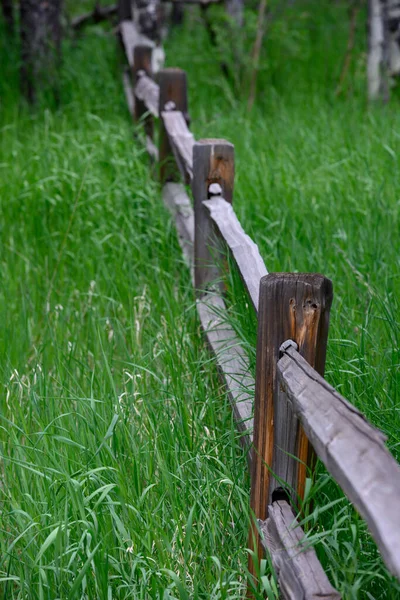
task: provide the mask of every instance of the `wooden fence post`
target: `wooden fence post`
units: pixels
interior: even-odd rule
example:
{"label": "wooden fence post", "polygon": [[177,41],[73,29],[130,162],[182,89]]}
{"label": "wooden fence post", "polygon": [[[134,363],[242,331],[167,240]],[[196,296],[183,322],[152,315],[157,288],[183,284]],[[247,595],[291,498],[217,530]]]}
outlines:
{"label": "wooden fence post", "polygon": [[[159,71],[158,76],[158,80],[160,92],[159,97],[159,114],[166,110],[176,110],[182,112],[188,123],[188,105],[187,82],[186,72],[177,68],[168,68]],[[159,144],[160,179],[163,184],[169,181],[179,181],[180,176],[179,171],[176,165],[174,155],[169,142],[168,135],[166,131],[161,117],[160,121]]]}
{"label": "wooden fence post", "polygon": [[211,184],[216,183],[221,186],[221,195],[227,202],[232,203],[233,199],[234,175],[234,145],[222,139],[205,139],[195,143],[193,150],[193,172],[192,191],[194,199],[195,225],[195,286],[197,290],[204,290],[219,279],[221,274],[217,265],[211,249],[215,244],[213,232],[213,226],[208,210],[202,203],[210,197],[209,189]]}
{"label": "wooden fence post", "polygon": [[[268,504],[285,496],[293,503],[304,496],[307,465],[309,461],[309,446],[308,441],[292,412],[291,407],[278,383],[277,364],[281,345],[288,340],[296,342],[300,353],[322,376],[324,372],[330,309],[333,295],[331,281],[319,274],[273,273],[262,278],[260,284],[254,418],[254,442],[251,481],[251,508],[255,518],[263,520],[267,518]],[[249,547],[254,549],[253,540],[257,540],[257,555],[262,558],[262,547],[255,522],[250,532]],[[254,574],[254,566],[250,558],[249,571]]]}
{"label": "wooden fence post", "polygon": [[[153,48],[148,45],[139,45],[134,47],[133,68],[133,85],[135,86],[140,77],[144,75],[151,77],[152,75],[152,54]],[[139,121],[148,111],[143,101],[138,99],[135,95],[135,108],[134,110],[135,120]],[[152,140],[154,136],[154,125],[152,116],[148,113],[144,120],[144,126],[146,135]]]}

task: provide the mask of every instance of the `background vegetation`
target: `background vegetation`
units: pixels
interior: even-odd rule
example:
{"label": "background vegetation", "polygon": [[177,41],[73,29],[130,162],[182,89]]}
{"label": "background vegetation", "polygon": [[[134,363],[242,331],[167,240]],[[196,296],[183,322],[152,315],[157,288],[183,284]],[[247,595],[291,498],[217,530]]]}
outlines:
{"label": "background vegetation", "polygon": [[[134,140],[122,90],[120,58],[111,29],[96,25],[79,38],[65,40],[60,107],[45,101],[32,112],[19,100],[17,55],[1,35],[0,58],[5,67],[0,82],[0,277],[0,364],[3,390],[0,401],[0,597],[9,599],[240,598],[246,582],[249,481],[227,400],[216,382],[215,369],[202,343],[189,278],[142,143],[140,127]],[[192,124],[196,137],[226,137],[236,146],[236,209],[247,232],[254,237],[270,271],[317,271],[333,279],[335,291],[326,377],[388,435],[388,446],[399,460],[399,259],[396,242],[399,232],[399,147],[400,121],[396,96],[388,107],[365,105],[365,16],[360,12],[353,63],[341,97],[335,95],[348,34],[347,3],[299,1],[281,9],[273,4],[258,79],[258,99],[250,115],[246,112],[248,56],[256,22],[250,10],[245,35],[234,45],[226,43],[226,21],[217,7],[212,14],[219,47],[213,47],[197,9],[188,14],[184,26],[171,32],[166,44],[167,63],[188,70]],[[321,467],[315,482],[309,486],[304,526],[335,586],[349,599],[398,598],[400,587],[386,571],[364,524]],[[254,359],[255,320],[236,274],[229,281],[232,321]],[[273,599],[276,587],[267,564],[261,584]],[[220,74],[221,57],[228,65],[230,81]]]}

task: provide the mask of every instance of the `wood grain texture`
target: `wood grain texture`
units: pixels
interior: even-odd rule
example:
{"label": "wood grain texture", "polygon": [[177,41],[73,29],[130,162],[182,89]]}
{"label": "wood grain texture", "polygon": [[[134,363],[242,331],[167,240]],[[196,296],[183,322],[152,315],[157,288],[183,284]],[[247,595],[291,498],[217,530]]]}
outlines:
{"label": "wood grain texture", "polygon": [[159,117],[159,87],[156,82],[146,75],[143,75],[138,78],[135,88],[135,94],[136,98],[140,100],[145,106],[150,113],[155,117]]}
{"label": "wood grain texture", "polygon": [[[332,301],[332,283],[321,275],[273,273],[263,277],[260,283],[260,299],[258,317],[258,325],[254,419],[254,458],[252,467],[251,490],[251,508],[256,518],[263,520],[267,519],[267,509],[275,490],[284,487],[293,502],[297,504],[297,495],[302,495],[304,489],[308,454],[308,444],[299,445],[304,438],[291,408],[282,394],[278,384],[277,365],[281,344],[290,338],[298,344],[300,352],[320,371],[324,371],[330,305]],[[249,544],[257,538],[254,523],[249,536]],[[263,556],[259,541],[257,547],[258,557]],[[249,569],[254,568],[250,560]]]}
{"label": "wood grain texture", "polygon": [[249,360],[236,334],[227,321],[228,316],[226,310],[225,304],[221,296],[214,294],[206,294],[197,301],[197,307],[202,327],[210,348],[217,360],[218,369],[226,388],[233,411],[237,427],[242,434],[241,439],[244,448],[249,452],[248,457],[250,463],[251,460],[250,450],[253,437],[253,399],[255,382],[249,371]]}
{"label": "wood grain texture", "polygon": [[264,547],[271,556],[272,562],[277,575],[281,595],[284,600],[340,600],[341,596],[331,585],[313,549],[307,546],[307,541],[303,531],[296,520],[289,504],[285,501],[277,501],[268,507],[268,520],[259,522]]}
{"label": "wood grain texture", "polygon": [[216,225],[222,237],[231,251],[239,270],[256,312],[258,312],[260,279],[269,273],[259,252],[258,247],[248,235],[244,231],[234,211],[233,207],[220,196],[216,196],[202,203],[209,210],[211,218]]}
{"label": "wood grain texture", "polygon": [[304,359],[294,348],[288,348],[277,366],[280,381],[317,454],[359,512],[363,516],[389,570],[400,579],[400,513],[398,502],[400,495],[400,467],[385,446],[385,436],[369,424],[361,413],[330,386]]}
{"label": "wood grain texture", "polygon": [[211,287],[217,287],[222,291],[220,267],[216,263],[216,248],[214,228],[208,209],[204,206],[203,202],[209,199],[209,188],[212,183],[219,183],[222,195],[228,203],[232,203],[234,182],[234,146],[225,140],[211,139],[205,139],[195,143],[193,149],[193,170],[192,191],[194,199],[195,219],[195,282],[198,293]]}
{"label": "wood grain texture", "polygon": [[163,186],[163,201],[173,216],[175,221],[179,241],[184,257],[186,263],[189,267],[191,271],[193,281],[194,255],[194,213],[191,202],[186,192],[185,188],[182,184],[169,182]]}
{"label": "wood grain texture", "polygon": [[193,148],[195,141],[193,134],[190,132],[184,116],[182,112],[173,110],[174,111],[163,111],[161,114],[165,129],[168,135],[171,148],[172,148],[175,158],[182,175],[184,181],[188,180],[191,181],[193,176]]}

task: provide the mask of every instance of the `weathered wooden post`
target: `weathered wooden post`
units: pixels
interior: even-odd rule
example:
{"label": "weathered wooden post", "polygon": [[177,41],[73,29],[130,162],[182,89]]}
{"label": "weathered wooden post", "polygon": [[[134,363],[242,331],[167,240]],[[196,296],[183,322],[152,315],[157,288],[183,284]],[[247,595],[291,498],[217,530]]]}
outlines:
{"label": "weathered wooden post", "polygon": [[[142,75],[146,75],[150,77],[152,76],[152,53],[153,49],[152,46],[146,45],[139,45],[134,47],[133,67],[132,72],[134,87]],[[144,124],[146,134],[152,141],[154,136],[154,125],[152,116],[149,113],[143,101],[136,97],[135,98],[135,108],[134,112],[135,120],[138,121],[145,115]]]}
{"label": "weathered wooden post", "polygon": [[[174,68],[168,68],[159,71],[158,76],[158,82],[160,91],[159,98],[159,114],[166,110],[176,110],[182,112],[187,122],[189,121],[188,112],[188,105],[187,82],[186,72],[180,69]],[[160,179],[163,184],[169,181],[179,181],[179,170],[176,165],[174,157],[165,128],[161,118],[160,122],[159,145]]]}
{"label": "weathered wooden post", "polygon": [[195,286],[198,291],[205,291],[220,279],[221,274],[211,247],[215,246],[215,241],[212,222],[207,209],[202,203],[210,197],[210,185],[219,184],[222,197],[231,204],[233,200],[234,174],[234,146],[226,140],[220,139],[205,139],[195,143],[193,150],[193,172],[192,191],[194,199],[195,225]]}
{"label": "weathered wooden post", "polygon": [[[330,309],[333,295],[331,281],[319,274],[273,273],[262,278],[260,284],[254,418],[254,443],[251,480],[251,508],[255,519],[266,520],[268,512],[268,504],[285,496],[295,507],[298,499],[304,496],[307,466],[310,459],[310,450],[307,438],[294,415],[285,394],[278,385],[277,366],[281,345],[290,339],[297,344],[299,352],[322,376],[324,372]],[[249,535],[249,547],[255,549],[260,559],[263,553],[255,521]],[[255,573],[254,562],[250,558],[249,571]],[[257,549],[252,543],[256,539]]]}

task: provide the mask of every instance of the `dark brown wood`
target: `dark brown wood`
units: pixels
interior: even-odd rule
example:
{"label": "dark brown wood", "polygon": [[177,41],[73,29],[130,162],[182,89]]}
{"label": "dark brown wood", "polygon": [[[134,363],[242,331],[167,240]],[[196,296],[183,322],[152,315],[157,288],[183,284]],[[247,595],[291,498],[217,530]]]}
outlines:
{"label": "dark brown wood", "polygon": [[124,21],[130,20],[132,19],[132,15],[131,0],[118,0],[118,22],[120,23]]}
{"label": "dark brown wood", "polygon": [[210,200],[204,201],[203,204],[210,212],[210,217],[216,225],[220,234],[229,248],[238,267],[240,274],[248,292],[256,312],[258,312],[260,282],[261,278],[268,274],[265,264],[259,252],[258,247],[244,231],[234,211],[233,207],[220,196],[215,196]]}
{"label": "dark brown wood", "polygon": [[141,72],[151,78],[152,74],[152,56],[153,46],[145,44],[139,44],[134,47],[133,52],[133,67],[132,71],[135,84],[138,78],[138,73]]}
{"label": "dark brown wood", "polygon": [[191,202],[186,192],[184,185],[177,183],[169,182],[163,188],[163,200],[165,204],[174,217],[176,227],[179,241],[185,261],[190,269],[193,281],[194,255],[194,214]]}
{"label": "dark brown wood", "polygon": [[224,301],[221,296],[214,294],[206,294],[197,301],[197,307],[202,327],[210,348],[217,360],[218,369],[226,388],[238,429],[241,433],[241,443],[248,454],[249,466],[251,462],[251,444],[253,436],[253,417],[254,377],[250,375],[249,360],[236,334],[228,322],[228,317]]}
{"label": "dark brown wood", "polygon": [[[187,84],[187,79],[185,71],[175,68],[161,69],[158,74],[158,81],[160,90],[159,99],[159,114],[171,107],[175,110],[182,112],[186,120],[188,120],[188,107]],[[169,181],[180,181],[179,170],[175,162],[175,157],[169,141],[168,135],[162,119],[160,125],[159,148],[160,172],[160,179],[163,184]]]}
{"label": "dark brown wood", "polygon": [[228,203],[232,203],[233,199],[234,175],[234,146],[225,140],[217,139],[205,139],[195,143],[193,150],[193,173],[192,190],[194,199],[195,219],[195,285],[199,294],[206,290],[216,286],[221,290],[220,280],[221,276],[220,268],[216,263],[216,252],[215,235],[213,231],[213,224],[208,211],[203,202],[210,198],[209,190],[210,184],[217,183],[221,186],[221,194]]}
{"label": "dark brown wood", "polygon": [[[258,319],[258,327],[255,406],[254,413],[254,456],[251,483],[251,508],[256,518],[263,520],[267,519],[267,508],[277,488],[285,487],[288,495],[296,503],[298,495],[303,497],[309,451],[307,440],[299,426],[295,417],[279,388],[277,374],[277,366],[281,344],[288,339],[293,340],[298,344],[300,352],[322,375],[324,371],[330,307],[332,300],[332,283],[320,274],[288,274],[274,273],[262,278],[260,285],[260,299]],[[254,524],[250,534],[250,542],[256,538]],[[262,549],[258,542],[258,557],[262,556]],[[250,569],[254,568],[250,562]]]}
{"label": "dark brown wood", "polygon": [[264,547],[270,555],[277,577],[281,596],[283,600],[340,600],[341,596],[331,585],[312,547],[307,546],[307,540],[302,529],[295,518],[290,505],[284,500],[274,502],[268,509],[268,519],[259,523],[262,536],[262,542]]}
{"label": "dark brown wood", "polygon": [[189,130],[187,123],[182,112],[174,110],[161,112],[161,117],[163,121],[164,127],[168,135],[170,146],[174,154],[176,162],[181,173],[183,179],[187,184],[192,180],[193,174],[193,148],[195,141],[193,134]]}
{"label": "dark brown wood", "polygon": [[96,4],[94,9],[90,12],[80,15],[76,17],[71,20],[71,26],[76,32],[82,28],[87,25],[95,24],[108,19],[113,16],[117,14],[118,10],[117,5],[105,6],[103,7],[97,4]]}
{"label": "dark brown wood", "polygon": [[135,89],[135,120],[138,121],[143,120],[144,127],[146,136],[151,140],[154,138],[154,132],[153,119],[146,106],[143,100],[143,96],[138,95],[136,88],[138,81],[145,76],[151,82],[152,68],[152,46],[140,44],[134,47],[134,53],[132,73]]}
{"label": "dark brown wood", "polygon": [[280,383],[292,404],[293,408],[317,454],[358,511],[363,516],[388,568],[396,577],[400,578],[400,513],[397,500],[400,496],[400,467],[385,447],[385,436],[368,423],[362,414],[327,383],[294,348],[289,347],[285,351],[277,366]]}

